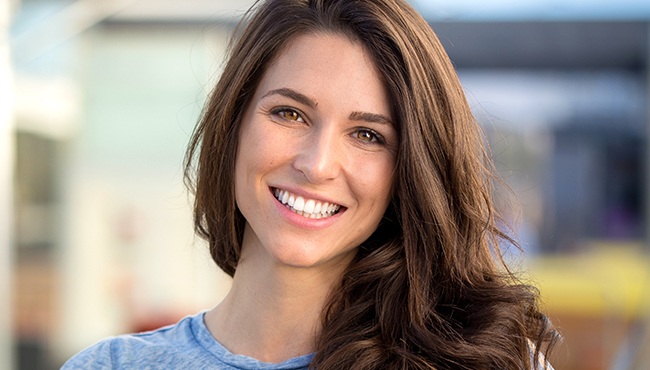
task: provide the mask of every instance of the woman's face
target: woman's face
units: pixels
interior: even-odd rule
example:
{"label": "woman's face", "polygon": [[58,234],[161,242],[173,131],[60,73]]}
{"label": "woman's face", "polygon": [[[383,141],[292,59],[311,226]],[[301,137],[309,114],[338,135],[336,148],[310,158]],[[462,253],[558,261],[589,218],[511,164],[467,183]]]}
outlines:
{"label": "woman's face", "polygon": [[242,118],[235,172],[236,203],[246,220],[242,258],[260,253],[276,263],[297,267],[325,267],[350,262],[362,242],[370,236],[377,227],[390,201],[398,138],[388,94],[378,75],[371,58],[361,45],[342,36],[331,34],[312,34],[298,37],[287,46],[265,73]]}

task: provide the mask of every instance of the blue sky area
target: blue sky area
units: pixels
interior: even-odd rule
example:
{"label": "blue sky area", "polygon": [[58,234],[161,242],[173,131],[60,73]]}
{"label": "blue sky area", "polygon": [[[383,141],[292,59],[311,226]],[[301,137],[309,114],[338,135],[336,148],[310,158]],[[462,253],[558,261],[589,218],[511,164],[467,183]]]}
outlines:
{"label": "blue sky area", "polygon": [[650,0],[410,0],[411,4],[415,7],[429,20],[470,21],[517,21],[546,20],[614,20],[631,21],[635,20],[650,21]]}

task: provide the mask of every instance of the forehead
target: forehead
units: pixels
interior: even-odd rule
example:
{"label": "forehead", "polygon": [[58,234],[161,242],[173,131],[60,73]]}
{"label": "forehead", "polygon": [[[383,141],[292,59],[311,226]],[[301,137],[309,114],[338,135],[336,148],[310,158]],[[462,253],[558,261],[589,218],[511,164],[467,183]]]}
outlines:
{"label": "forehead", "polygon": [[367,109],[378,110],[387,115],[393,112],[389,103],[387,90],[371,55],[361,43],[339,33],[311,33],[295,37],[282,48],[264,73],[256,92],[257,99],[269,90],[285,87],[295,89],[316,99],[342,97],[350,106],[355,104]]}

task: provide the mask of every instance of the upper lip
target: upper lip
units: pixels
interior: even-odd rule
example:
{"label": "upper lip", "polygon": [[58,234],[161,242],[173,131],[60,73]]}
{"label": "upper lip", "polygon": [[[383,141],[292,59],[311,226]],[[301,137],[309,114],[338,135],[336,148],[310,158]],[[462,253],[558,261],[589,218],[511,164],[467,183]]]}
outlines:
{"label": "upper lip", "polygon": [[302,189],[298,190],[294,188],[281,186],[270,186],[272,193],[275,188],[282,190],[287,191],[298,196],[301,196],[306,199],[311,199],[325,203],[326,202],[330,204],[334,204],[342,207],[346,207],[338,201],[335,201],[330,198],[325,197],[303,190]]}

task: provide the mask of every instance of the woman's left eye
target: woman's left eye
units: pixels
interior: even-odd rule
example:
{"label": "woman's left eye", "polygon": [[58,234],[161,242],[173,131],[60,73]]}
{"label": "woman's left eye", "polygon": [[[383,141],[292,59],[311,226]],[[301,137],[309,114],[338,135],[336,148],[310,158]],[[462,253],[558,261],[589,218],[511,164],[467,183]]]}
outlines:
{"label": "woman's left eye", "polygon": [[359,129],[352,134],[357,139],[365,143],[372,143],[383,144],[384,140],[382,136],[378,133],[373,130],[367,129]]}

